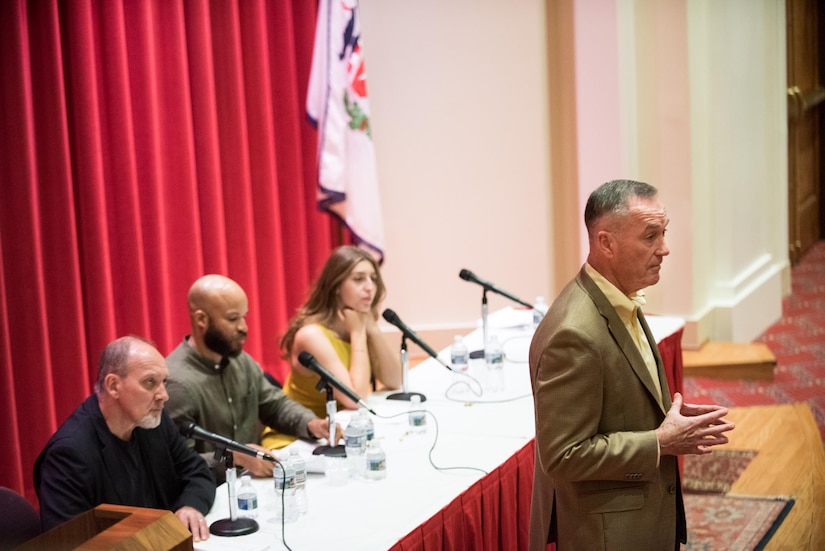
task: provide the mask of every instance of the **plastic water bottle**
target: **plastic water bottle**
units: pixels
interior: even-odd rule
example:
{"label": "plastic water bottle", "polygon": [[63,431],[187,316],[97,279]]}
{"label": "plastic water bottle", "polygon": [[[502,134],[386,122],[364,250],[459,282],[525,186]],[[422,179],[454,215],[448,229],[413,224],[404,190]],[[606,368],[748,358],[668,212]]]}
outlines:
{"label": "plastic water bottle", "polygon": [[373,421],[365,407],[360,408],[358,413],[359,421],[365,428],[367,444],[374,439],[374,425]]}
{"label": "plastic water bottle", "polygon": [[453,370],[460,373],[465,373],[468,371],[469,363],[469,354],[468,349],[461,335],[456,335],[450,351],[451,359],[451,365]]}
{"label": "plastic water bottle", "polygon": [[409,414],[408,419],[411,433],[422,433],[426,432],[427,424],[426,412],[421,403],[421,398],[418,394],[413,394],[410,399]]}
{"label": "plastic water bottle", "polygon": [[386,455],[380,444],[377,440],[373,440],[368,443],[366,454],[366,478],[370,480],[379,480],[386,478]]}
{"label": "plastic water bottle", "polygon": [[534,303],[534,307],[532,311],[533,321],[533,329],[535,330],[538,326],[541,321],[548,310],[548,306],[543,296],[537,296]]}
{"label": "plastic water bottle", "polygon": [[252,485],[250,476],[246,475],[241,477],[241,485],[237,492],[238,510],[238,516],[256,519],[258,510],[258,498],[256,490]]}
{"label": "plastic water bottle", "polygon": [[290,467],[294,469],[295,475],[295,502],[298,515],[306,514],[308,510],[308,503],[306,489],[307,472],[306,467],[306,462],[296,448],[291,448],[288,459]]}
{"label": "plastic water bottle", "polygon": [[274,481],[276,502],[275,506],[277,519],[282,519],[286,522],[292,522],[296,520],[298,516],[295,500],[295,471],[288,461],[281,461],[275,464],[273,475]]}
{"label": "plastic water bottle", "polygon": [[351,478],[360,478],[364,473],[366,465],[365,461],[366,441],[366,430],[358,415],[352,417],[345,430],[345,449],[349,465]]}
{"label": "plastic water bottle", "polygon": [[496,335],[491,335],[485,351],[485,358],[487,369],[488,383],[488,387],[491,392],[499,392],[504,390],[504,375],[503,371],[504,363],[504,355],[500,344]]}

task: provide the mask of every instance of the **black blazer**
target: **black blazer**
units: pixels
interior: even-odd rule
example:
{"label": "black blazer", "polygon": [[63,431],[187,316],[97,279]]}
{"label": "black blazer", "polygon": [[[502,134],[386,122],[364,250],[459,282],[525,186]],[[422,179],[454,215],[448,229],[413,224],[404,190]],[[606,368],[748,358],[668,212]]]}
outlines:
{"label": "black blazer", "polygon": [[131,464],[123,446],[110,431],[100,410],[96,394],[93,394],[80,405],[51,438],[35,462],[34,481],[40,502],[42,528],[47,530],[102,503],[156,508],[174,511],[183,506],[190,506],[206,515],[215,499],[215,484],[214,477],[203,459],[188,446],[164,409],[160,425],[153,429],[136,428],[133,433],[133,449],[140,458],[147,487],[133,488],[128,479],[127,470]]}

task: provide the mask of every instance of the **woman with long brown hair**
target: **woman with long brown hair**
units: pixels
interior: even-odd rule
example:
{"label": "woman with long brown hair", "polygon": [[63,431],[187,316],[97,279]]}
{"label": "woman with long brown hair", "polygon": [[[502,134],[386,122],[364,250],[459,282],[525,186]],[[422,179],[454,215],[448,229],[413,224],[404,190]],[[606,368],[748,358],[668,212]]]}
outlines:
{"label": "woman with long brown hair", "polygon": [[[280,344],[283,355],[290,363],[291,371],[284,385],[284,392],[323,418],[326,414],[326,395],[316,389],[319,376],[299,363],[298,357],[301,352],[309,352],[341,382],[363,398],[370,394],[376,384],[389,389],[400,388],[402,381],[402,370],[398,352],[391,349],[378,326],[378,306],[384,298],[386,291],[377,263],[368,252],[353,246],[344,246],[336,249],[327,260],[305,303],[291,320]],[[287,444],[283,435],[275,435],[267,429],[261,443],[268,448],[277,448]],[[334,396],[340,408],[357,409],[358,404],[335,389]]]}

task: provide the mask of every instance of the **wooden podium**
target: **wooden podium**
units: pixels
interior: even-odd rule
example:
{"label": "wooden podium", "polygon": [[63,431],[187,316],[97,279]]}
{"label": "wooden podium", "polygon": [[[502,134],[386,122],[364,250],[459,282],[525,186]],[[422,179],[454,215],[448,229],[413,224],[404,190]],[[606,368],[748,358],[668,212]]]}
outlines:
{"label": "wooden podium", "polygon": [[121,550],[125,551],[150,549],[155,550],[193,550],[192,534],[172,512],[165,510],[115,505],[102,504],[66,522],[31,540],[17,549],[21,551],[50,551],[75,549],[87,551],[96,550]]}

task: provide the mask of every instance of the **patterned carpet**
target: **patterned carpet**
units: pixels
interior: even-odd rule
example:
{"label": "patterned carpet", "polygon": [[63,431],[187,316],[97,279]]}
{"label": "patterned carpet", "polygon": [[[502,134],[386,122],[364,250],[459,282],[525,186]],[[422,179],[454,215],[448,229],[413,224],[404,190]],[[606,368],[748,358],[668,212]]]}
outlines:
{"label": "patterned carpet", "polygon": [[686,494],[684,498],[688,524],[688,544],[680,547],[685,551],[710,551],[714,550],[737,551],[762,550],[795,503],[791,498],[783,498],[742,496],[707,493],[703,494]]}
{"label": "patterned carpet", "polygon": [[703,399],[728,407],[782,404],[796,402],[807,402],[813,413],[822,437],[825,442],[825,241],[819,241],[805,256],[800,263],[791,270],[792,293],[783,300],[783,317],[755,341],[767,344],[777,359],[774,381],[723,381],[705,378],[684,378],[684,392],[687,401],[701,403]]}
{"label": "patterned carpet", "polygon": [[731,487],[745,470],[757,452],[756,450],[738,450],[716,449],[713,454],[703,455],[684,455],[683,460],[682,487],[685,492],[708,493],[728,493]]}

